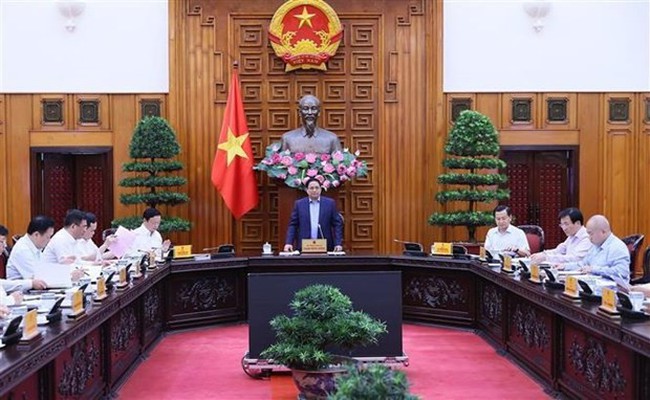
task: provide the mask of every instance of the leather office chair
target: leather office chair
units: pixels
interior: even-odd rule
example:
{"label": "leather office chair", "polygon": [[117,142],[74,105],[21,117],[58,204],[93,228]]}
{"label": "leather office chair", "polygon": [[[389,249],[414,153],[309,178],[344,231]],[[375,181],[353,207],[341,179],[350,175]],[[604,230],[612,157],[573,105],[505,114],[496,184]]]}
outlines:
{"label": "leather office chair", "polygon": [[641,284],[650,283],[650,245],[645,249],[642,261],[643,259],[643,274],[640,278],[632,279],[630,281],[631,284]]}
{"label": "leather office chair", "polygon": [[635,272],[636,260],[639,248],[641,248],[644,241],[644,235],[640,234],[634,234],[621,238],[621,239],[627,246],[630,253],[630,276],[633,277]]}
{"label": "leather office chair", "polygon": [[522,229],[526,235],[530,250],[532,254],[540,252],[544,250],[545,243],[544,232],[540,226],[536,225],[521,225],[517,227]]}

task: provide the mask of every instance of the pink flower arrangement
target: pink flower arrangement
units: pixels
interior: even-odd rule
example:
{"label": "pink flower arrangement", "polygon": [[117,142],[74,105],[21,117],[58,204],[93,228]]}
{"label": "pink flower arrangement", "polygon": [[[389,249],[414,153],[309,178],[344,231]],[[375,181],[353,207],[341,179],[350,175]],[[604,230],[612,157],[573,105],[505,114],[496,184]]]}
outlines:
{"label": "pink flower arrangement", "polygon": [[367,164],[363,161],[358,160],[359,152],[351,153],[346,149],[334,152],[330,154],[304,153],[300,152],[294,153],[287,151],[280,152],[280,143],[274,143],[266,148],[265,158],[253,168],[262,171],[266,171],[269,177],[283,180],[287,186],[295,188],[304,189],[307,181],[312,178],[318,179],[326,190],[331,187],[338,187],[344,182],[356,177],[362,177],[367,176]]}

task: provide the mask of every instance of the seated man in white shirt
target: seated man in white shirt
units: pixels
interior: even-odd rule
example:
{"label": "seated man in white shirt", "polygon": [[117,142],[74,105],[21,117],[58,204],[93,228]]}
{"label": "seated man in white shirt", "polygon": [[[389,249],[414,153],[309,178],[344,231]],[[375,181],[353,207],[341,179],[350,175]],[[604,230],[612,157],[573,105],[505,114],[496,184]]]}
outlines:
{"label": "seated man in white shirt", "polygon": [[[19,239],[12,249],[7,264],[7,277],[8,279],[21,285],[23,290],[36,289],[41,290],[46,288],[45,282],[38,279],[33,279],[35,266],[42,262],[42,251],[48,243],[54,232],[54,222],[51,218],[44,216],[37,216],[32,219],[28,225],[26,234]],[[19,281],[25,279],[24,283]]]}
{"label": "seated man in white shirt", "polygon": [[159,228],[161,221],[161,212],[154,208],[147,208],[143,214],[143,222],[141,226],[132,231],[137,235],[128,253],[136,253],[140,251],[162,250],[162,255],[170,248],[170,240],[166,240],[163,242],[162,237],[157,230]]}
{"label": "seated man in white shirt", "polygon": [[72,209],[67,212],[64,223],[64,227],[54,234],[44,250],[42,259],[45,263],[52,264],[73,264],[77,259],[77,240],[82,238],[87,228],[86,214],[80,210]]}
{"label": "seated man in white shirt", "polygon": [[573,207],[562,210],[559,214],[560,226],[568,238],[556,248],[533,254],[531,257],[531,261],[536,264],[547,262],[554,265],[571,262],[581,261],[591,249],[592,244],[584,224],[584,219],[583,215],[579,209]]}
{"label": "seated man in white shirt", "polygon": [[524,232],[510,223],[512,218],[510,208],[504,205],[500,205],[495,208],[493,212],[497,226],[489,230],[486,236],[485,243],[485,249],[489,251],[494,256],[500,253],[510,253],[519,257],[528,257],[530,253],[529,245]]}
{"label": "seated man in white shirt", "polygon": [[88,226],[82,238],[77,240],[77,253],[82,260],[95,262],[96,261],[100,261],[115,258],[114,254],[107,250],[110,243],[114,240],[114,236],[107,237],[104,243],[99,248],[92,240],[97,228],[97,219],[95,214],[88,212],[86,215],[86,219]]}

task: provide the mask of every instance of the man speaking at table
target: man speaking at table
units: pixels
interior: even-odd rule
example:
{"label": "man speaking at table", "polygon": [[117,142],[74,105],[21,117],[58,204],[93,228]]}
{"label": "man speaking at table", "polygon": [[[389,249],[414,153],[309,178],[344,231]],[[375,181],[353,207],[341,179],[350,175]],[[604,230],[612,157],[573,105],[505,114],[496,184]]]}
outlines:
{"label": "man speaking at table", "polygon": [[320,182],[317,179],[313,178],[307,182],[307,195],[309,196],[296,201],[290,219],[287,230],[284,251],[289,252],[294,251],[294,242],[297,250],[301,250],[301,244],[303,239],[327,239],[327,250],[337,252],[342,251],[343,224],[342,219],[337,209],[335,201],[327,197],[321,196],[322,187]]}

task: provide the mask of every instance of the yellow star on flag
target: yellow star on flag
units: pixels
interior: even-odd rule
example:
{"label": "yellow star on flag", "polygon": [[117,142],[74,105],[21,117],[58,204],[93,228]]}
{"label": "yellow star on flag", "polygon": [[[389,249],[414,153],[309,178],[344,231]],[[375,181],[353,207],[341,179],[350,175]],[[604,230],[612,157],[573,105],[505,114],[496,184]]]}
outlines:
{"label": "yellow star on flag", "polygon": [[228,136],[227,141],[223,142],[218,145],[218,149],[222,150],[227,152],[227,166],[229,166],[235,157],[235,156],[239,156],[243,158],[248,159],[247,153],[243,150],[242,145],[246,140],[250,133],[246,133],[239,136],[235,136],[232,131],[230,127],[228,129]]}
{"label": "yellow star on flag", "polygon": [[296,14],[292,16],[297,17],[300,21],[298,28],[299,29],[306,23],[307,25],[313,29],[312,23],[311,22],[311,18],[315,16],[317,14],[309,14],[305,7],[303,7],[302,14]]}

